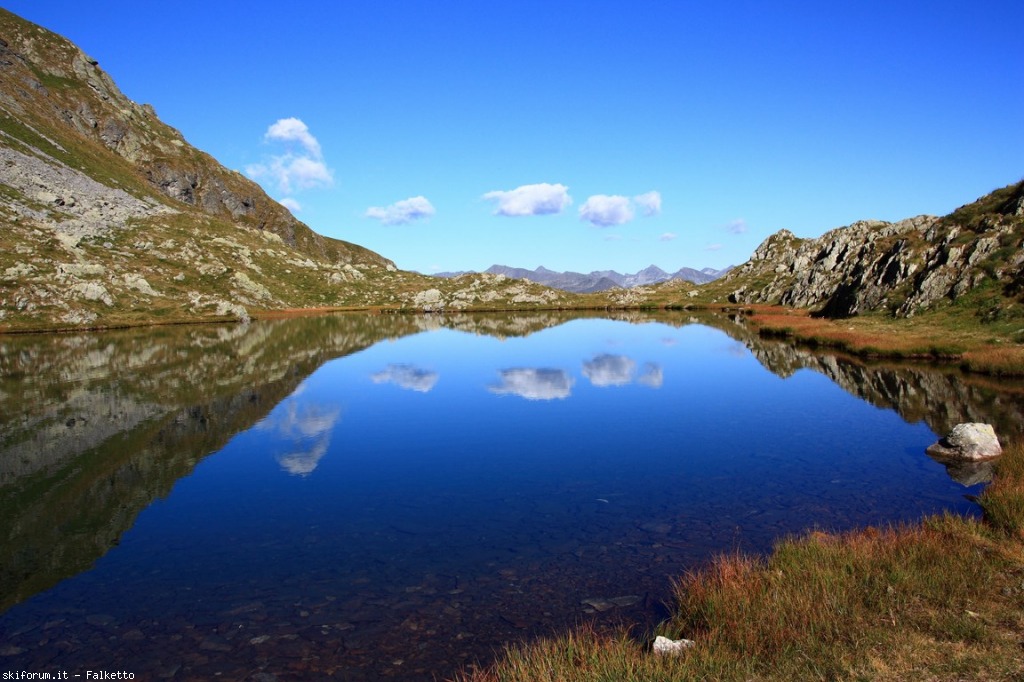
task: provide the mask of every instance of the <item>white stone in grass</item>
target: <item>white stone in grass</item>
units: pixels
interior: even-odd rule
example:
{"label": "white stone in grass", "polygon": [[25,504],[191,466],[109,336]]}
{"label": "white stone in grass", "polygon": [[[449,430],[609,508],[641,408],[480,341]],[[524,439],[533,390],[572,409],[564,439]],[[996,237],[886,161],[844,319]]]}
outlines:
{"label": "white stone in grass", "polygon": [[652,648],[653,652],[657,655],[664,656],[679,655],[686,649],[694,646],[696,642],[686,639],[672,640],[662,636],[657,636],[654,641]]}

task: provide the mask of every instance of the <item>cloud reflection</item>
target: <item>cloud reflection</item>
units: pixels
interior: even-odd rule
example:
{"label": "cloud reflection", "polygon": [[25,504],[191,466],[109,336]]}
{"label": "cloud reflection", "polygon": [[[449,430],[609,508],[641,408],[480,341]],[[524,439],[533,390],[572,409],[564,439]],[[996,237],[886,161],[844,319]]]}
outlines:
{"label": "cloud reflection", "polygon": [[562,370],[546,368],[514,368],[501,371],[501,384],[490,386],[489,390],[493,393],[500,395],[509,394],[516,395],[529,400],[542,400],[563,399],[569,397],[574,381],[570,375]]}
{"label": "cloud reflection", "polygon": [[341,412],[340,408],[334,407],[329,408],[315,403],[302,403],[291,399],[282,411],[274,413],[258,425],[259,429],[271,431],[288,446],[287,451],[275,455],[275,459],[285,471],[292,475],[307,476],[317,468],[319,462],[328,451],[332,432]]}
{"label": "cloud reflection", "polygon": [[[637,367],[636,361],[624,355],[602,354],[583,364],[583,374],[590,380],[591,384],[597,387],[624,386],[634,382],[634,377]],[[652,388],[660,388],[663,383],[663,371],[662,366],[648,361],[643,366],[639,375],[635,379],[636,383]]]}
{"label": "cloud reflection", "polygon": [[385,369],[372,375],[371,378],[374,383],[393,383],[404,389],[425,393],[430,391],[437,382],[439,377],[438,373],[426,370],[407,364],[389,364]]}
{"label": "cloud reflection", "polygon": [[627,356],[620,355],[602,354],[583,364],[583,373],[594,386],[601,387],[626,385],[632,382],[633,377],[636,367],[636,362]]}
{"label": "cloud reflection", "polygon": [[655,389],[660,388],[663,384],[663,369],[659,364],[649,362],[644,364],[642,371],[637,380],[638,383]]}

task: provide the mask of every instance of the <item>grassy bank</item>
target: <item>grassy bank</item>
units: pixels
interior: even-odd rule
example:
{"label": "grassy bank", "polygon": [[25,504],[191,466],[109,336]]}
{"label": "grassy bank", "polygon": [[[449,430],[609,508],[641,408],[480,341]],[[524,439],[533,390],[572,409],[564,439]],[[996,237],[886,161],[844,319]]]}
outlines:
{"label": "grassy bank", "polygon": [[674,659],[657,657],[633,636],[603,636],[585,628],[560,638],[535,642],[510,650],[489,669],[468,672],[458,678],[462,682],[515,682],[738,680],[1016,680],[1024,678],[1024,443],[1012,444],[998,463],[997,478],[981,498],[984,520],[947,516],[931,517],[915,525],[831,535],[818,532],[780,542],[770,556],[763,558],[736,554],[717,558],[706,567],[677,581],[675,615],[656,634],[693,639],[698,644]]}
{"label": "grassy bank", "polygon": [[988,326],[946,315],[923,315],[916,318],[896,320],[882,315],[866,315],[839,320],[812,317],[808,311],[772,306],[754,306],[746,308],[749,320],[763,335],[791,338],[800,343],[830,348],[864,356],[901,359],[920,358],[958,361],[964,369],[973,372],[1003,376],[1024,376],[1024,346],[1021,330],[1004,326]]}

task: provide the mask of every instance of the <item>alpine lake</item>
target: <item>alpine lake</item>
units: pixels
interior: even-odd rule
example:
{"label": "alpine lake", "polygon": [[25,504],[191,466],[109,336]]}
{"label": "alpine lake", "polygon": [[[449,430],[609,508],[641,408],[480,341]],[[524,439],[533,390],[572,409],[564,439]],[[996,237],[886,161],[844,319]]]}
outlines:
{"label": "alpine lake", "polygon": [[924,450],[959,421],[989,422],[1004,441],[1024,432],[1023,385],[966,375],[952,365],[870,363],[760,338],[737,317],[682,313],[323,315],[231,325],[177,326],[83,334],[0,336],[0,670],[86,676],[86,671],[120,671],[153,680],[443,679],[474,663],[486,664],[505,646],[566,631],[585,622],[608,632],[627,626],[642,639],[667,615],[673,579],[725,552],[765,553],[785,535],[912,522],[934,513],[979,514],[974,501],[991,472],[984,465],[948,470]]}

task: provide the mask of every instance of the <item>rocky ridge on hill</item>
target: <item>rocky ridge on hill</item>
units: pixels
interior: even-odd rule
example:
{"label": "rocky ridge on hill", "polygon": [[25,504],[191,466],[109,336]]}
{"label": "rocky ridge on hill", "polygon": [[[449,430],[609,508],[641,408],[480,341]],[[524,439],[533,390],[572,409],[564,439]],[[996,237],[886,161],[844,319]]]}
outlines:
{"label": "rocky ridge on hill", "polygon": [[948,304],[975,305],[983,315],[996,318],[1019,306],[1024,280],[1024,181],[996,191],[944,217],[920,216],[896,222],[864,221],[830,231],[815,239],[800,239],[786,229],[773,234],[760,245],[749,260],[719,281],[733,303],[767,303],[812,309],[825,316],[840,318],[870,311],[882,311],[897,317],[907,317]]}

